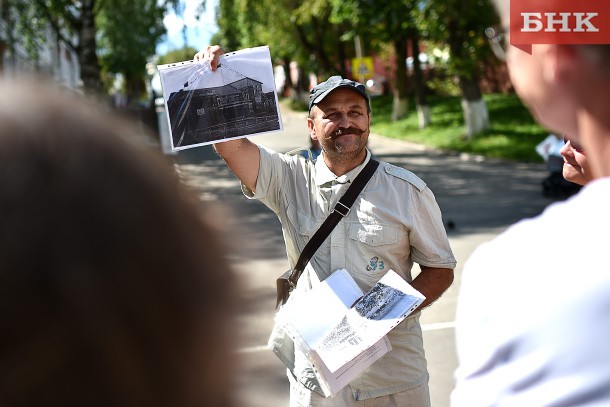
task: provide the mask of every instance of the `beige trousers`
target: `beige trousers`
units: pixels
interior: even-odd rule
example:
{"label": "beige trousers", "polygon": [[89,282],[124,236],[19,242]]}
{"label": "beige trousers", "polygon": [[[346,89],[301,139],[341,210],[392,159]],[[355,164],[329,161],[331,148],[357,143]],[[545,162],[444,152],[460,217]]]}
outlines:
{"label": "beige trousers", "polygon": [[402,392],[374,398],[357,401],[355,400],[349,387],[346,387],[333,397],[324,398],[316,393],[308,391],[305,387],[291,378],[289,373],[290,385],[290,407],[430,407],[430,396],[427,382],[415,388]]}

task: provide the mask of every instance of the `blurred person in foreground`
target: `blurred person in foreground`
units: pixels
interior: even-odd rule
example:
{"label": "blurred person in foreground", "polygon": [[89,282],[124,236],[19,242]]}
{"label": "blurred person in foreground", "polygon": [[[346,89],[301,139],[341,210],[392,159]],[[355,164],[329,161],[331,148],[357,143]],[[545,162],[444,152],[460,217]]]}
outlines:
{"label": "blurred person in foreground", "polygon": [[563,158],[564,162],[562,170],[562,174],[565,179],[576,184],[583,186],[594,179],[593,177],[589,163],[583,147],[578,143],[565,137],[564,139],[565,143],[560,150],[560,154]]}
{"label": "blurred person in foreground", "polygon": [[[457,384],[452,396],[452,406],[476,407],[481,406],[610,406],[610,268],[607,264],[608,241],[606,237],[610,228],[610,106],[610,45],[576,45],[532,44],[532,55],[511,46],[506,50],[506,60],[512,81],[518,93],[538,121],[549,130],[566,134],[570,140],[583,146],[594,179],[569,200],[551,205],[538,217],[515,224],[494,240],[479,247],[465,264],[457,312],[456,331],[459,365],[456,374]],[[510,28],[519,29],[519,21],[509,21],[509,0],[496,0],[505,34]],[[504,34],[487,30],[493,40]]]}
{"label": "blurred person in foreground", "polygon": [[103,114],[103,108],[29,78],[29,84],[12,79],[0,81],[0,292],[0,406],[228,406],[232,362],[228,337],[233,311],[233,276],[221,253],[220,230],[202,217],[197,199],[180,184],[169,163],[136,141],[138,135],[131,126]]}
{"label": "blurred person in foreground", "polygon": [[[298,155],[284,155],[259,146],[244,138],[215,144],[215,148],[242,183],[244,194],[249,198],[258,199],[275,212],[281,221],[289,263],[293,268],[301,251],[351,183],[369,161],[372,155],[366,147],[370,129],[370,109],[369,98],[362,84],[334,75],[311,90],[307,123],[311,138],[320,142],[323,151],[315,162]],[[306,291],[338,269],[346,268],[365,293],[389,270],[394,270],[426,297],[421,309],[436,300],[452,284],[455,262],[434,195],[422,180],[409,171],[381,161],[379,166],[345,218],[338,224],[310,261],[312,268],[307,268],[298,281],[296,291]],[[291,406],[405,406],[422,407],[430,405],[427,369],[421,328],[419,322],[420,312],[415,312],[387,334],[393,348],[335,396],[326,399],[304,386],[289,373]],[[206,47],[195,56],[195,60],[208,61],[213,71],[217,69],[219,56],[225,51],[216,45]],[[413,279],[411,270],[414,262],[420,265],[421,272]]]}

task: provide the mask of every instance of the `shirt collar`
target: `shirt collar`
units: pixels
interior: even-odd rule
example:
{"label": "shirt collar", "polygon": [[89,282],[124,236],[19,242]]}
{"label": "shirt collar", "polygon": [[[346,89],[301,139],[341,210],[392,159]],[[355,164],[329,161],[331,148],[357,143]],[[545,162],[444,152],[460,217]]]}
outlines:
{"label": "shirt collar", "polygon": [[316,170],[315,181],[316,185],[319,187],[325,184],[331,184],[336,183],[343,184],[350,183],[353,181],[370,159],[371,155],[370,151],[366,148],[366,156],[364,162],[347,173],[341,176],[336,176],[327,166],[321,154],[316,161],[315,166]]}

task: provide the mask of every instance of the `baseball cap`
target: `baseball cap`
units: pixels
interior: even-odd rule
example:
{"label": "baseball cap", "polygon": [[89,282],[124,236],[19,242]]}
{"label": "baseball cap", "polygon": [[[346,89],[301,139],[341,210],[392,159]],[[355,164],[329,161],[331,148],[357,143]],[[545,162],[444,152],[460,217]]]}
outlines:
{"label": "baseball cap", "polygon": [[365,88],[362,84],[342,77],[337,75],[331,77],[327,80],[318,84],[310,91],[309,106],[309,113],[313,106],[321,101],[329,94],[336,89],[343,88],[351,89],[361,95],[365,100],[370,110],[370,103],[368,94],[366,92]]}

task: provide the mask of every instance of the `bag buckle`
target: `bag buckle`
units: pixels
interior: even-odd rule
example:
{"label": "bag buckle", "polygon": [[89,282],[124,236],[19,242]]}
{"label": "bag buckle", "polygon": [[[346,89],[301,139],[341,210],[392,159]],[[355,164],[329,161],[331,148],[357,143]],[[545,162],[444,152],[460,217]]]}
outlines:
{"label": "bag buckle", "polygon": [[[344,204],[338,201],[334,208],[334,212],[335,212],[339,213],[342,217],[346,217],[348,215],[350,211],[350,207],[349,207]],[[340,204],[341,206],[341,207],[339,206]]]}

